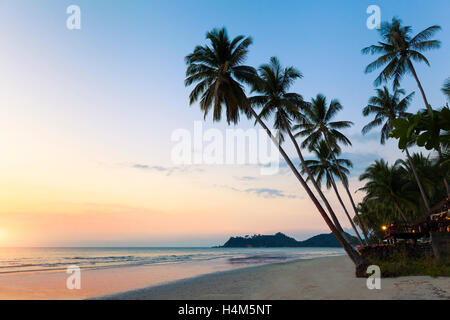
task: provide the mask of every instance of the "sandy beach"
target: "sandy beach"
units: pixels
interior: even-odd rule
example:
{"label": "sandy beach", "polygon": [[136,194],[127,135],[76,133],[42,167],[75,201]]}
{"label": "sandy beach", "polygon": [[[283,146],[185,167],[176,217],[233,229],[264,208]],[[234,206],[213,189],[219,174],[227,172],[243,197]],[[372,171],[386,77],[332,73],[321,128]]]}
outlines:
{"label": "sandy beach", "polygon": [[347,256],[334,256],[250,266],[236,266],[232,267],[224,261],[220,263],[210,261],[140,266],[131,266],[86,270],[82,272],[81,288],[77,290],[70,290],[66,287],[67,273],[60,271],[49,272],[4,274],[0,276],[0,299],[121,299],[151,300],[156,299],[181,300],[206,299],[288,299],[292,300],[327,299],[437,299],[450,300],[450,278],[441,277],[435,278],[426,276],[391,278],[381,279],[381,290],[369,290],[366,285],[366,279],[355,278],[353,264]]}
{"label": "sandy beach", "polygon": [[437,299],[450,300],[450,278],[434,278],[426,276],[393,278],[381,279],[381,290],[369,290],[366,285],[366,279],[357,279],[354,275],[354,268],[351,261],[345,256],[339,256],[272,264],[209,274],[183,280],[176,281],[166,284],[102,297],[98,299],[137,299],[141,300],[150,299],[389,299]]}

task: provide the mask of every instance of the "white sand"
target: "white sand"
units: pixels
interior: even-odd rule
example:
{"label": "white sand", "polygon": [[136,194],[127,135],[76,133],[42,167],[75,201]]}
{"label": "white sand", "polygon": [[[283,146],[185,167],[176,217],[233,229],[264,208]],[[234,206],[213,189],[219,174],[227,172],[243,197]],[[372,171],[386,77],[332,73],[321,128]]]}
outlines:
{"label": "white sand", "polygon": [[215,273],[173,282],[168,284],[101,297],[103,299],[446,299],[450,300],[450,278],[446,277],[433,278],[427,276],[391,278],[381,279],[381,290],[369,290],[366,285],[366,279],[356,278],[354,274],[354,266],[347,256],[341,256],[274,264]]}

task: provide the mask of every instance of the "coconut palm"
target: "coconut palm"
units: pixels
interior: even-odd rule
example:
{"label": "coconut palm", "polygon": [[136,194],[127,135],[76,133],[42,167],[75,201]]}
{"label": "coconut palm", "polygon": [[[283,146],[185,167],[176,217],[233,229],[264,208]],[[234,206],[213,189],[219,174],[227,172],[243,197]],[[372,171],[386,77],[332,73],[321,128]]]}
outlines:
{"label": "coconut palm", "polygon": [[205,117],[213,106],[213,121],[219,121],[224,111],[228,122],[238,123],[240,111],[249,116],[253,116],[266,132],[278,149],[280,153],[313,202],[328,226],[356,265],[358,274],[363,274],[366,263],[343,237],[333,224],[329,217],[275,137],[251,106],[244,91],[243,85],[247,84],[256,85],[257,81],[257,74],[255,69],[249,66],[243,65],[248,52],[248,48],[252,42],[251,38],[242,36],[230,39],[224,29],[214,29],[206,34],[206,39],[210,41],[210,45],[198,46],[185,59],[187,65],[185,86],[196,84],[190,95],[190,105],[200,99],[200,107]]}
{"label": "coconut palm", "polygon": [[385,210],[382,206],[378,205],[372,201],[368,201],[367,199],[362,199],[364,200],[359,203],[357,208],[361,218],[365,225],[368,229],[369,235],[375,242],[382,240],[385,236],[385,232],[382,227],[397,220],[391,216],[389,210]]}
{"label": "coconut palm", "polygon": [[434,164],[431,160],[429,156],[425,156],[421,153],[415,153],[411,155],[411,162],[407,160],[402,159],[396,160],[395,165],[401,170],[403,175],[409,179],[407,183],[412,184],[414,183],[416,173],[420,178],[422,188],[421,192],[425,192],[427,199],[434,199],[437,191],[437,178],[440,174],[438,166]]}
{"label": "coconut palm", "polygon": [[384,22],[379,30],[382,40],[376,45],[372,45],[361,50],[363,54],[381,54],[381,56],[366,67],[365,72],[369,73],[381,67],[385,66],[382,72],[379,74],[374,83],[377,86],[392,79],[394,87],[399,87],[401,78],[410,71],[416,81],[421,93],[426,107],[429,105],[427,99],[412,62],[423,62],[430,66],[429,62],[422,52],[440,47],[440,41],[429,39],[442,27],[435,25],[427,28],[414,36],[411,35],[413,29],[409,26],[404,26],[399,18],[393,18],[391,22]]}
{"label": "coconut palm", "polygon": [[249,98],[251,105],[261,108],[259,116],[263,119],[267,119],[274,113],[274,128],[279,130],[282,141],[284,140],[284,134],[289,133],[291,129],[292,121],[295,120],[299,121],[304,118],[299,109],[305,104],[300,94],[287,92],[294,81],[303,77],[302,73],[294,67],[289,67],[283,68],[277,57],[271,57],[269,63],[261,65],[258,70],[259,76],[258,82],[254,87],[252,91],[258,94]]}
{"label": "coconut palm", "polygon": [[[332,99],[328,107],[326,96],[319,94],[311,100],[310,108],[305,108],[304,112],[306,119],[302,122],[294,126],[294,130],[298,130],[295,136],[306,137],[302,144],[302,148],[307,147],[311,150],[319,144],[322,139],[326,143],[337,168],[341,181],[345,181],[344,176],[335,155],[331,150],[340,151],[339,143],[346,145],[351,145],[350,140],[338,130],[350,127],[353,123],[349,121],[332,121],[336,115],[343,107],[337,99]],[[351,203],[367,242],[368,238],[366,230],[361,221],[348,185],[343,184]]]}
{"label": "coconut palm", "polygon": [[252,41],[250,37],[239,36],[232,40],[229,39],[225,29],[214,29],[206,34],[206,38],[210,41],[212,46],[197,46],[192,53],[185,57],[185,61],[188,66],[186,72],[185,87],[197,83],[189,95],[191,105],[200,99],[200,107],[204,114],[205,119],[212,107],[213,109],[213,120],[217,122],[221,120],[223,106],[225,106],[225,113],[228,124],[238,122],[240,113],[243,112],[249,115],[248,107],[248,103],[244,89],[242,84],[254,84],[256,77],[256,70],[252,67],[241,64],[245,59],[248,52],[248,48]]}
{"label": "coconut palm", "polygon": [[[343,209],[347,217],[361,244],[364,244],[354,223],[348,212],[346,207],[339,193],[334,176],[339,176],[338,169],[334,162],[329,149],[325,142],[322,140],[312,151],[316,158],[316,159],[305,161],[306,167],[316,178],[317,184],[320,186],[325,179],[327,189],[333,188],[337,198]],[[348,167],[352,167],[351,161],[347,159],[337,159],[337,164],[338,162],[344,178],[343,184],[348,184],[348,180],[347,176],[349,173]],[[335,154],[340,154],[334,150]],[[307,180],[311,179],[309,175]],[[305,169],[301,171],[304,173]]]}
{"label": "coconut palm", "polygon": [[[411,102],[414,92],[409,94],[400,101],[400,95],[404,95],[405,91],[402,89],[395,88],[393,93],[391,94],[385,85],[382,89],[376,89],[378,95],[370,97],[369,103],[363,110],[363,115],[367,116],[371,114],[375,114],[375,118],[361,130],[364,135],[373,128],[382,124],[384,120],[386,120],[381,131],[381,144],[384,144],[387,139],[388,139],[393,127],[393,121],[398,118],[403,118],[407,116],[406,110]],[[412,171],[413,172],[423,200],[428,211],[430,207],[428,199],[413,163],[407,146],[405,146],[406,155],[411,165]]]}
{"label": "coconut palm", "polygon": [[407,216],[405,207],[414,206],[414,202],[406,198],[405,197],[404,188],[406,181],[402,171],[396,165],[392,166],[382,159],[367,167],[363,174],[359,177],[360,181],[367,180],[364,187],[358,189],[366,193],[363,203],[365,200],[369,203],[383,206],[383,209],[389,211],[389,208],[395,208],[394,212],[396,211],[406,223],[410,220]]}
{"label": "coconut palm", "polygon": [[405,94],[405,90],[401,89],[394,89],[394,92],[391,94],[385,85],[382,89],[376,89],[377,95],[370,98],[369,103],[363,110],[363,115],[368,116],[374,114],[375,116],[373,120],[363,127],[362,132],[364,135],[374,128],[382,125],[380,143],[384,145],[386,140],[387,140],[392,129],[392,121],[399,117],[405,117],[409,114],[406,111],[414,95],[414,91],[402,99],[400,101],[400,96]]}
{"label": "coconut palm", "polygon": [[326,207],[337,229],[345,236],[344,232],[331,206],[312,175],[309,171],[299,146],[291,131],[293,121],[303,121],[303,116],[300,110],[305,104],[301,95],[288,92],[290,87],[296,79],[302,78],[301,72],[293,67],[289,67],[283,68],[277,57],[271,57],[269,63],[261,65],[259,69],[259,75],[260,79],[254,89],[258,94],[249,98],[251,105],[257,107],[261,108],[259,115],[261,119],[265,120],[274,115],[274,128],[280,131],[281,142],[284,140],[283,136],[287,133],[295,147],[301,163],[303,171],[307,173],[308,178],[312,183]]}

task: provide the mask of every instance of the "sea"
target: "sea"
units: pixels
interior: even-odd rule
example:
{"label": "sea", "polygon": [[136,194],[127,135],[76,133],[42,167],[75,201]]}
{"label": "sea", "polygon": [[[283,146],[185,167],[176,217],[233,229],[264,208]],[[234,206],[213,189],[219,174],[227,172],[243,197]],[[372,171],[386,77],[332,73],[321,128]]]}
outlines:
{"label": "sea", "polygon": [[0,248],[0,274],[9,274],[25,272],[39,272],[65,270],[70,266],[77,266],[81,269],[97,269],[132,266],[176,264],[195,262],[206,262],[223,261],[232,268],[302,259],[311,259],[321,257],[336,256],[346,254],[342,248],[233,248],[165,247],[92,247],[36,248]]}

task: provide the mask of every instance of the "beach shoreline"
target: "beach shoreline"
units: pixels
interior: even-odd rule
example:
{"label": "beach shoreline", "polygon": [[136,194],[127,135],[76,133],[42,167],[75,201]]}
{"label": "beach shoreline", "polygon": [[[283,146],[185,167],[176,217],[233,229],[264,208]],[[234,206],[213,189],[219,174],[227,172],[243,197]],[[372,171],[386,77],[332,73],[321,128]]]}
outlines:
{"label": "beach shoreline", "polygon": [[200,275],[163,284],[104,296],[99,296],[92,299],[135,300],[214,300],[218,299],[229,300],[276,300],[280,299],[297,300],[323,299],[328,300],[362,300],[425,299],[437,299],[450,300],[450,278],[441,277],[435,278],[424,276],[391,278],[381,279],[381,290],[368,290],[366,283],[366,279],[356,278],[354,274],[354,266],[348,257],[343,256],[308,259],[301,259],[293,261],[268,264]]}
{"label": "beach shoreline", "polygon": [[[44,248],[32,249],[26,248],[19,252],[8,250],[3,250],[3,256],[0,260],[0,299],[83,299],[144,288],[211,273],[286,261],[344,254],[343,249],[333,248],[224,248],[217,249],[209,248],[58,248]],[[80,288],[71,288],[67,283],[73,271],[79,267]],[[72,271],[67,272],[69,267]]]}
{"label": "beach shoreline", "polygon": [[51,299],[68,299],[159,300],[277,300],[281,299],[296,300],[322,299],[329,300],[360,299],[365,300],[418,299],[450,299],[450,278],[442,277],[434,278],[427,276],[388,278],[381,278],[381,290],[368,290],[365,279],[355,277],[353,263],[346,255],[339,256],[320,257],[254,265],[248,265],[231,268],[223,264],[213,264],[203,262],[145,266],[133,266],[87,270],[82,272],[81,290],[69,290],[65,287],[68,274],[64,272],[20,273],[0,276],[0,299],[30,299],[34,300]]}

